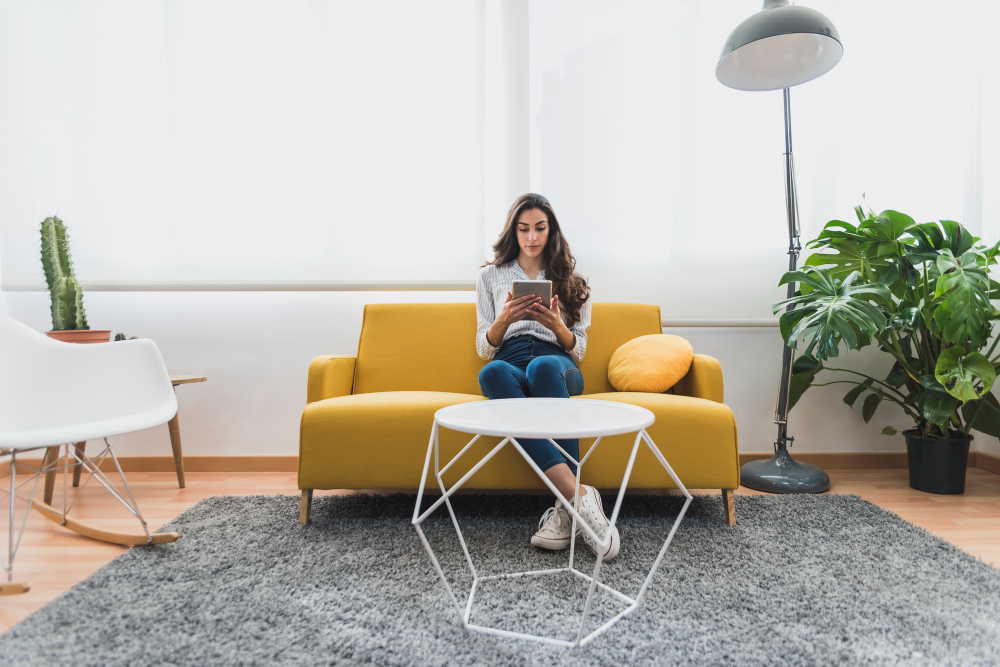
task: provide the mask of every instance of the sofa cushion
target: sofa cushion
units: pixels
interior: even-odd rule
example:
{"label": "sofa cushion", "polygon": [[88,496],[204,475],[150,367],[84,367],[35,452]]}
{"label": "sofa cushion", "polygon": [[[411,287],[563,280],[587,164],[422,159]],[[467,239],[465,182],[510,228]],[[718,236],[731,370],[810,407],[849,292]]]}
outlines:
{"label": "sofa cushion", "polygon": [[608,372],[609,381],[617,391],[662,393],[678,382],[689,370],[693,357],[693,348],[687,340],[679,336],[664,334],[652,334],[637,337],[623,344],[614,352],[609,363]]}
{"label": "sofa cushion", "polygon": [[[460,403],[489,400],[481,396],[460,393],[425,391],[394,391],[351,395],[321,400],[308,405],[302,415],[300,429],[299,488],[383,488],[412,489],[418,486],[424,465],[435,412],[444,407]],[[545,488],[514,448],[508,446],[473,477],[466,488],[527,488]],[[444,478],[447,485],[453,484],[477,461],[499,442],[500,437],[481,437]],[[448,429],[440,429],[440,464],[442,468],[475,436]],[[524,468],[529,475],[512,476],[510,470]],[[428,482],[429,488],[437,489],[433,476]]]}
{"label": "sofa cushion", "polygon": [[478,376],[484,363],[475,350],[476,316],[475,303],[441,303],[437,304],[369,304],[365,306],[359,344],[353,394],[392,391],[433,391],[481,395]]}
{"label": "sofa cushion", "polygon": [[[476,395],[442,392],[380,392],[326,399],[309,404],[303,412],[300,432],[299,487],[318,489],[414,489],[419,486],[435,412],[444,406],[487,399]],[[729,408],[721,403],[686,396],[635,392],[611,392],[573,398],[577,400],[609,400],[645,407],[653,411],[657,421],[647,430],[679,476],[691,488],[735,488],[740,483],[735,421]],[[512,446],[507,446],[470,479],[465,489],[542,489],[546,488]],[[635,434],[606,436],[584,468],[583,482],[603,488],[618,488]],[[639,450],[630,481],[630,488],[669,488],[675,486],[644,444]],[[443,477],[450,487],[500,441],[499,437],[482,436]],[[440,464],[443,468],[474,436],[442,428],[440,435]],[[586,453],[594,441],[593,437],[580,440],[581,453]],[[430,489],[437,488],[433,476],[428,482]]]}
{"label": "sofa cushion", "polygon": [[639,336],[650,334],[658,334],[662,332],[659,305],[620,303],[597,303],[592,305],[591,327],[588,333],[588,342],[584,358],[579,365],[584,379],[584,395],[595,393],[611,392],[615,389],[608,379],[608,366],[613,354],[623,343]]}
{"label": "sofa cushion", "polygon": [[[646,429],[677,475],[689,489],[735,488],[739,486],[738,434],[735,419],[730,408],[724,404],[693,397],[659,393],[627,392],[611,392],[575,397],[581,400],[601,400],[621,402],[646,408],[654,413],[656,421]],[[600,488],[612,488],[620,484],[622,471],[627,462],[635,434],[604,437],[585,467],[584,478]],[[642,444],[638,452],[629,484],[630,488],[668,488],[674,485],[649,448]],[[581,439],[581,457],[586,454],[595,439]]]}
{"label": "sofa cushion", "polygon": [[[475,353],[476,320],[475,303],[440,303],[436,304],[369,304],[365,306],[359,343],[353,394],[390,391],[437,391],[481,395],[478,379],[479,372],[486,363]],[[657,305],[618,303],[594,303],[586,353],[580,366],[584,381],[584,394],[614,391],[607,377],[608,363],[615,350],[625,342],[640,335],[661,333],[660,311]]]}

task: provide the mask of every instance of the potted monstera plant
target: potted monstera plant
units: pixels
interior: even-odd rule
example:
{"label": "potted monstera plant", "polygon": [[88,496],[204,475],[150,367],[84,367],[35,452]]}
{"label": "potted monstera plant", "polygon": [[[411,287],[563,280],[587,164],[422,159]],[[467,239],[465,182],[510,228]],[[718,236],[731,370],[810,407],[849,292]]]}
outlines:
{"label": "potted monstera plant", "polygon": [[[903,431],[908,455],[910,486],[932,493],[963,493],[971,430],[1000,437],[1000,404],[991,392],[1000,364],[1000,355],[993,357],[999,339],[994,338],[994,325],[1000,318],[990,299],[1000,298],[1000,285],[989,276],[990,267],[996,265],[999,243],[988,247],[957,222],[947,220],[919,223],[899,211],[867,212],[857,206],[858,226],[836,219],[826,224],[818,237],[806,245],[818,251],[808,257],[801,271],[787,272],[778,284],[800,283],[794,297],[774,304],[774,313],[790,305],[780,319],[780,333],[790,347],[804,349],[793,366],[789,403],[793,406],[809,387],[833,384],[852,384],[843,401],[852,406],[863,397],[862,416],[867,423],[883,403],[896,404],[913,423],[913,427]],[[843,350],[859,349],[874,344],[895,360],[885,378],[830,364]],[[882,434],[895,435],[895,427],[885,427]]]}

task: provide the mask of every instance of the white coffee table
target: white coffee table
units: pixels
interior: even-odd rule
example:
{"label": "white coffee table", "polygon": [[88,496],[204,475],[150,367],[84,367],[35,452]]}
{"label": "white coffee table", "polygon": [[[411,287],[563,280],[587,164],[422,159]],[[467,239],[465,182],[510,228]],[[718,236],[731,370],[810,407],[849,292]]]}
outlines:
{"label": "white coffee table", "polygon": [[[648,409],[617,402],[566,398],[518,398],[470,402],[442,408],[436,412],[412,522],[465,627],[474,631],[527,639],[571,647],[585,645],[638,607],[692,499],[690,495],[645,430],[656,418]],[[632,598],[600,582],[599,577],[603,561],[597,557],[592,576],[574,568],[575,536],[577,524],[598,542],[596,535],[520,445],[518,438],[548,439],[564,456],[582,468],[603,437],[633,432],[636,434],[610,521],[615,526],[640,443],[644,441],[684,495],[686,500],[638,593]],[[573,519],[573,531],[567,567],[480,576],[473,563],[449,498],[508,443],[516,449],[551,491],[561,500]],[[509,631],[470,623],[473,600],[480,582],[497,579],[555,574],[568,571],[591,582],[575,641]],[[421,528],[422,522],[442,505],[446,504],[474,581],[463,610]],[[492,449],[448,490],[441,477],[483,435],[503,437],[500,443]],[[597,585],[629,606],[588,635],[583,636],[583,630]],[[440,466],[438,433],[440,427],[473,434],[474,438],[446,465]],[[579,462],[568,455],[554,439],[598,438]],[[420,508],[433,457],[434,475],[443,495],[421,514]],[[577,494],[580,481],[577,475]]]}

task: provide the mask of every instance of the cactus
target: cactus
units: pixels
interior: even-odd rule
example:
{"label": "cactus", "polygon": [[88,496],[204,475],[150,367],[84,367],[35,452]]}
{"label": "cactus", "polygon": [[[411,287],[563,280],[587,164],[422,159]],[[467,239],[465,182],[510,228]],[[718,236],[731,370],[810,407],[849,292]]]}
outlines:
{"label": "cactus", "polygon": [[73,272],[72,262],[69,251],[68,236],[62,221],[54,216],[45,219],[41,224],[41,248],[43,269],[51,298],[51,312],[54,330],[89,330],[82,299],[82,290]]}

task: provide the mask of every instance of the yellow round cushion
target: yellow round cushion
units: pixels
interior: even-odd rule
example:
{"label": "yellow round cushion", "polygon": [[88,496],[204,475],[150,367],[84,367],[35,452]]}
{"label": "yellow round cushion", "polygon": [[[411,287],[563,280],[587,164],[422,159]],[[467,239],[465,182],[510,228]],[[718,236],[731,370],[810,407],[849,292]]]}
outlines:
{"label": "yellow round cushion", "polygon": [[693,348],[687,340],[679,336],[664,334],[652,334],[638,337],[627,342],[619,347],[612,356],[609,364],[608,379],[617,391],[624,391],[662,393],[671,387],[687,374],[693,359]]}

